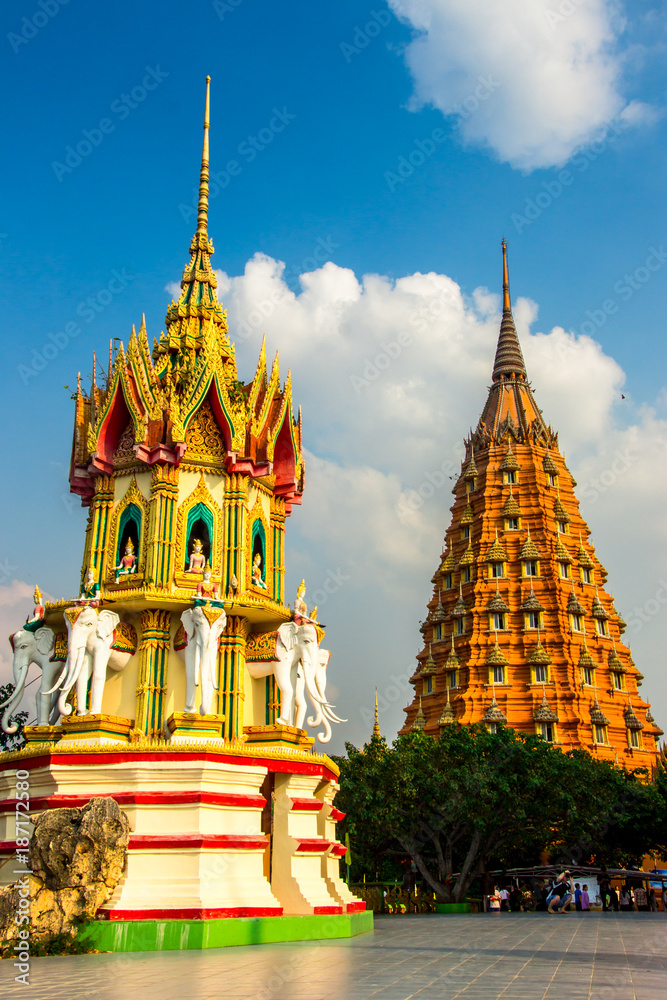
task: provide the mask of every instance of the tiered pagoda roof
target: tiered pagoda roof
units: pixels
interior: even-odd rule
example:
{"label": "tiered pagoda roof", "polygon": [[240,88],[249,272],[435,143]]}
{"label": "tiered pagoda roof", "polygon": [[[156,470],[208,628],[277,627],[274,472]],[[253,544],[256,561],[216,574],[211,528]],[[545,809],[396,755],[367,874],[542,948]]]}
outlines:
{"label": "tiered pagoda roof", "polygon": [[[657,738],[662,734],[638,690],[642,677],[621,637],[626,626],[605,586],[607,573],[589,540],[590,531],[581,514],[574,490],[576,485],[559,450],[557,433],[546,423],[533,394],[512,315],[506,245],[503,240],[503,312],[489,393],[477,426],[466,441],[460,476],[455,486],[451,521],[434,578],[434,592],[423,629],[424,649],[417,657],[420,665],[412,679],[415,696],[406,713],[405,731],[415,725],[434,735],[454,720],[464,724],[482,722],[492,727],[502,723],[549,739],[565,749],[585,748],[597,756],[618,761],[631,768],[652,766],[658,758]],[[428,690],[423,666],[428,658]]]}
{"label": "tiered pagoda roof", "polygon": [[254,377],[249,383],[238,380],[234,348],[229,338],[226,313],[217,296],[217,279],[210,260],[215,248],[208,234],[209,126],[209,96],[207,92],[199,194],[197,228],[189,246],[190,259],[185,267],[178,302],[172,301],[166,313],[166,328],[150,347],[144,318],[137,333],[133,326],[127,345],[110,351],[108,371],[99,381],[94,361],[91,392],[84,392],[79,378],[75,395],[75,424],[70,476],[71,489],[88,505],[96,489],[96,479],[130,465],[139,471],[158,463],[174,466],[190,461],[203,426],[220,439],[226,473],[241,473],[255,478],[270,477],[273,494],[284,499],[287,514],[293,504],[300,504],[303,490],[302,418],[294,419],[290,372],[281,386],[277,353],[269,372],[263,343]]}

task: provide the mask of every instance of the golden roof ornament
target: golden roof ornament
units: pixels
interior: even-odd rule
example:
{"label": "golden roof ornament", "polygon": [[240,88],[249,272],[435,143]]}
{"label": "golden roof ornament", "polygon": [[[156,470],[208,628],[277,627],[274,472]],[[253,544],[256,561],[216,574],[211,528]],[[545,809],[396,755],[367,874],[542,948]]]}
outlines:
{"label": "golden roof ornament", "polygon": [[597,619],[606,620],[610,618],[610,614],[606,611],[599,598],[598,588],[596,587],[595,597],[592,606],[592,616]]}
{"label": "golden roof ornament", "polygon": [[482,721],[486,723],[507,723],[507,718],[498,705],[495,694],[495,687],[494,689],[491,703],[482,718]]}
{"label": "golden roof ornament", "polygon": [[555,547],[555,557],[557,561],[567,563],[572,563],[572,558],[560,538],[558,538]]}
{"label": "golden roof ornament", "polygon": [[502,472],[518,471],[521,468],[511,448],[511,444],[508,440],[508,446],[507,451],[498,469]]}
{"label": "golden roof ornament", "polygon": [[543,468],[546,473],[552,475],[558,475],[558,468],[556,464],[553,460],[547,447],[546,455],[543,460]]}
{"label": "golden roof ornament", "polygon": [[462,588],[460,583],[459,590],[459,597],[453,609],[450,614],[450,617],[455,618],[459,618],[465,616],[468,612],[468,608],[462,596]]}
{"label": "golden roof ornament", "polygon": [[595,725],[605,726],[605,727],[610,725],[609,721],[602,711],[598,700],[597,693],[595,693],[594,701],[590,711],[590,716],[591,722]]}
{"label": "golden roof ornament", "polygon": [[444,665],[444,671],[455,671],[459,669],[461,661],[455,650],[454,637],[452,633],[451,640],[451,647],[446,661]]}
{"label": "golden roof ornament", "polygon": [[584,548],[581,533],[579,536],[580,542],[576,557],[580,567],[588,569],[594,569],[594,562]]}
{"label": "golden roof ornament", "polygon": [[490,666],[503,666],[508,665],[509,661],[502,651],[496,638],[494,646],[489,653],[487,657],[486,664]]}
{"label": "golden roof ornament", "polygon": [[454,571],[456,567],[456,562],[453,550],[451,546],[442,562],[440,568],[440,572],[443,574]]}
{"label": "golden roof ornament", "polygon": [[474,554],[471,542],[469,542],[466,549],[462,555],[458,565],[460,567],[472,564],[474,561]]}
{"label": "golden roof ornament", "polygon": [[459,525],[462,526],[469,524],[473,522],[474,517],[473,508],[468,500],[464,509],[459,522]]}
{"label": "golden roof ornament", "polygon": [[532,584],[531,585],[531,589],[529,595],[520,607],[522,611],[544,612],[544,608],[536,596]]}
{"label": "golden roof ornament", "polygon": [[496,533],[496,537],[489,550],[486,557],[486,562],[508,562],[508,556],[499,540],[497,532]]}
{"label": "golden roof ornament", "polygon": [[618,654],[615,644],[615,640],[612,640],[613,644],[613,648],[609,655],[608,664],[609,669],[616,672],[626,672],[626,669]]}
{"label": "golden roof ornament", "polygon": [[568,522],[571,520],[570,516],[563,505],[561,501],[559,495],[554,504],[554,513],[556,520],[561,521]]}
{"label": "golden roof ornament", "polygon": [[539,560],[541,557],[536,545],[531,538],[530,530],[528,530],[527,538],[522,547],[519,554],[519,560]]}
{"label": "golden roof ornament", "polygon": [[372,734],[372,738],[377,739],[381,739],[381,733],[379,724],[378,701],[377,687],[376,686],[375,691],[374,724]]}
{"label": "golden roof ornament", "polygon": [[543,695],[541,704],[534,714],[534,718],[536,722],[547,722],[554,723],[558,722],[558,715],[549,705],[546,696],[546,690],[543,684]]}
{"label": "golden roof ornament", "polygon": [[421,672],[423,676],[427,676],[435,673],[437,668],[434,658],[432,656],[431,648],[431,644],[429,644],[429,650],[428,655],[422,666]]}
{"label": "golden roof ornament", "polygon": [[479,473],[475,462],[474,455],[474,449],[471,449],[471,456],[470,460],[467,464],[463,472],[463,476],[464,480],[469,480],[473,479],[477,477]]}
{"label": "golden roof ornament", "polygon": [[644,724],[642,723],[634,712],[631,703],[630,695],[628,692],[628,705],[624,713],[625,724],[627,729],[638,731],[644,729]]}
{"label": "golden roof ornament", "polygon": [[487,611],[492,612],[509,612],[510,608],[503,599],[499,590],[498,584],[496,584],[496,590],[495,595],[491,598],[487,604]]}
{"label": "golden roof ornament", "polygon": [[421,702],[421,695],[419,698],[419,704],[417,713],[410,729],[419,730],[423,731],[426,725],[426,721]]}
{"label": "golden roof ornament", "polygon": [[514,518],[520,516],[520,509],[516,500],[513,495],[512,488],[510,485],[510,493],[501,511],[501,515],[504,517],[510,517]]}
{"label": "golden roof ornament", "polygon": [[543,646],[538,632],[537,645],[531,654],[527,657],[527,663],[530,665],[550,665],[552,661],[550,656]]}
{"label": "golden roof ornament", "polygon": [[584,608],[576,596],[573,585],[571,594],[568,601],[567,608],[568,614],[574,615],[585,616],[586,612]]}
{"label": "golden roof ornament", "polygon": [[448,684],[446,694],[446,703],[442,712],[438,720],[438,725],[441,727],[456,723],[456,718],[450,702],[450,690]]}
{"label": "golden roof ornament", "polygon": [[441,598],[441,591],[438,589],[438,601],[436,607],[433,612],[431,618],[432,622],[436,624],[442,623],[447,620],[447,615],[444,609]]}

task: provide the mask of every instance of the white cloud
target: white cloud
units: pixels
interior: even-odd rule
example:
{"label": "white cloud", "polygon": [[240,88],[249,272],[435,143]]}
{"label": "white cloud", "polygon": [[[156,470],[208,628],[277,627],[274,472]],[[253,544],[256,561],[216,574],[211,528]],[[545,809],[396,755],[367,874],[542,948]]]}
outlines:
{"label": "white cloud", "polygon": [[[343,736],[359,741],[367,735],[365,707],[377,682],[382,695],[392,674],[405,678],[412,672],[422,619],[450,514],[452,478],[460,469],[462,439],[476,423],[486,397],[499,325],[500,297],[480,287],[468,298],[450,277],[440,274],[413,274],[394,281],[378,275],[357,276],[331,262],[301,278],[302,292],[292,292],[282,280],[283,264],[258,253],[237,278],[218,271],[241,379],[251,378],[264,332],[269,356],[280,346],[282,379],[291,367],[295,403],[303,406],[307,458],[305,504],[295,510],[287,525],[287,600],[303,575],[329,629],[327,640],[334,653],[330,677],[340,689],[338,708],[351,720]],[[560,434],[560,447],[579,484],[578,494],[619,608],[628,617],[654,597],[667,562],[665,521],[667,422],[652,409],[620,398],[625,373],[594,339],[556,329],[532,333],[538,307],[528,299],[518,299],[514,312],[534,392],[547,420]],[[662,652],[661,614],[644,623],[633,640],[636,661],[646,675],[645,693],[654,701],[656,717],[667,722],[667,701],[659,683]],[[392,699],[383,723],[390,732],[402,723],[402,708],[410,699],[401,687],[401,698]],[[630,452],[626,465],[617,457]]]}
{"label": "white cloud", "polygon": [[628,102],[622,94],[624,21],[617,0],[506,0],[502,3],[491,3],[487,0],[387,0],[398,16],[413,26],[416,34],[405,50],[405,58],[414,80],[413,107],[432,104],[447,116],[454,115],[463,142],[489,148],[502,161],[524,170],[563,165],[577,150],[594,139],[610,120],[622,117],[629,125],[652,121],[651,109],[637,101]]}

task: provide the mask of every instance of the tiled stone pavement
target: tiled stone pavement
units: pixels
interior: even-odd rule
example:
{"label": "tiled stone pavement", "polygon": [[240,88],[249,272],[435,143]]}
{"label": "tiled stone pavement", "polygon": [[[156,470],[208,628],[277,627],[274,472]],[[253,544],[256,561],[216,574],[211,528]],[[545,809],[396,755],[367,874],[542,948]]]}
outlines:
{"label": "tiled stone pavement", "polygon": [[310,1000],[546,1000],[663,1000],[667,997],[667,917],[661,913],[587,914],[511,914],[378,917],[374,933],[343,941],[283,944],[200,951],[52,957],[31,960],[30,989],[13,982],[12,960],[0,962],[0,996],[7,999],[30,996],[31,1000],[78,1000],[87,996],[108,1000]]}

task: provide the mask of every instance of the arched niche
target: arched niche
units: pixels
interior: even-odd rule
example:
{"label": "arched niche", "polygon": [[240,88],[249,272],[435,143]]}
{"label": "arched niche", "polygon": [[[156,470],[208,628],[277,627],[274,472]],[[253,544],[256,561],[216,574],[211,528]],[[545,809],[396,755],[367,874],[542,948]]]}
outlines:
{"label": "arched niche", "polygon": [[112,517],[107,550],[105,556],[105,578],[108,584],[115,584],[114,566],[119,565],[129,538],[132,542],[136,559],[135,573],[120,575],[118,586],[135,586],[143,581],[145,569],[147,537],[146,526],[148,522],[148,503],[138,488],[134,474],[124,497],[115,506]]}
{"label": "arched niche", "polygon": [[203,472],[195,489],[180,505],[177,512],[175,565],[174,577],[177,586],[193,590],[202,577],[202,571],[189,572],[190,560],[196,538],[202,542],[203,565],[210,563],[213,581],[219,584],[221,577],[223,542],[223,512],[208,488]]}
{"label": "arched niche", "polygon": [[265,592],[268,588],[267,583],[267,552],[266,531],[261,519],[257,518],[252,522],[251,531],[251,585]]}
{"label": "arched niche", "polygon": [[201,547],[205,563],[211,563],[212,545],[214,530],[214,517],[212,512],[205,503],[199,501],[188,513],[186,532],[186,541],[184,565],[180,568],[185,571],[189,569],[192,556],[196,548]]}

